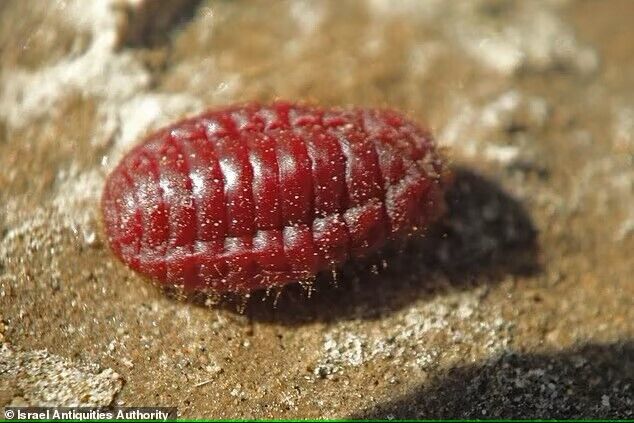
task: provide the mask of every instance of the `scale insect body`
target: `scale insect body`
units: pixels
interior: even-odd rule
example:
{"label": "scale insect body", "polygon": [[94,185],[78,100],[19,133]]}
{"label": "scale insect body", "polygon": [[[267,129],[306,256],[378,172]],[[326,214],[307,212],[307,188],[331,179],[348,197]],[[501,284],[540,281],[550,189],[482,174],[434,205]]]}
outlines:
{"label": "scale insect body", "polygon": [[369,109],[329,109],[283,102],[267,105],[249,104],[217,109],[186,119],[153,133],[126,155],[107,178],[102,198],[102,210],[107,238],[114,253],[132,268],[163,285],[181,287],[186,291],[199,291],[248,293],[257,289],[269,289],[293,282],[313,279],[320,272],[331,272],[350,260],[366,257],[390,241],[403,239],[428,227],[442,210],[442,175],[445,170],[430,134],[394,111]]}

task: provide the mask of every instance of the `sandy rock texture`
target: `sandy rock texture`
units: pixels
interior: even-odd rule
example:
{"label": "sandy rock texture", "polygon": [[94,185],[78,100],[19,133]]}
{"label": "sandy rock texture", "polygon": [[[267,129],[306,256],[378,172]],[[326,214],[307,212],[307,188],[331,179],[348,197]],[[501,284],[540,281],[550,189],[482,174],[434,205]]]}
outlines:
{"label": "sandy rock texture", "polygon": [[[53,1],[11,0],[0,4],[0,405],[21,404],[177,406],[181,417],[394,417],[634,417],[634,43],[634,2],[623,0],[458,1],[414,0],[230,2],[226,1],[68,0]],[[451,161],[456,183],[447,194],[449,213],[424,239],[399,252],[386,252],[381,263],[346,268],[335,287],[319,283],[309,299],[297,286],[284,291],[274,307],[272,298],[255,294],[240,315],[232,303],[213,306],[173,299],[126,268],[108,250],[100,223],[99,198],[105,176],[144,133],[176,118],[216,105],[249,100],[268,101],[277,98],[312,101],[325,105],[392,106],[431,128]]]}

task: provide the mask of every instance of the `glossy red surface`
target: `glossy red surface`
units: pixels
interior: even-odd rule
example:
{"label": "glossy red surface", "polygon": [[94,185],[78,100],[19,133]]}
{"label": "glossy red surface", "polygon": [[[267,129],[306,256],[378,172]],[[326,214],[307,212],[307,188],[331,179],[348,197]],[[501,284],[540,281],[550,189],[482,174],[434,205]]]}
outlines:
{"label": "glossy red surface", "polygon": [[269,105],[248,104],[210,111],[157,131],[125,156],[107,179],[102,198],[103,214],[107,236],[112,250],[133,269],[163,284],[179,286],[189,291],[244,292],[309,279],[321,271],[337,268],[347,260],[364,257],[382,247],[387,241],[406,237],[422,230],[437,216],[442,207],[441,173],[445,170],[429,134],[394,111],[367,109],[325,109],[282,102]]}

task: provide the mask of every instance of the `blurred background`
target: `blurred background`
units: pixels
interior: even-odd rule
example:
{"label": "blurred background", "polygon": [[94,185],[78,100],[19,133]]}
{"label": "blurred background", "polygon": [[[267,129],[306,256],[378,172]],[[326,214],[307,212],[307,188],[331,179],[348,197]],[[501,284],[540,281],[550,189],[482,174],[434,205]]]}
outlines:
{"label": "blurred background", "polygon": [[[254,1],[130,0],[0,0],[0,405],[176,405],[182,417],[381,417],[593,417],[632,418],[634,403],[634,47],[634,1],[624,0],[447,1],[441,0]],[[433,131],[455,171],[456,183],[448,193],[449,215],[424,240],[403,254],[386,253],[387,269],[378,275],[364,269],[347,269],[339,287],[323,286],[309,299],[300,290],[289,288],[275,308],[268,297],[257,298],[242,315],[229,307],[203,306],[170,298],[116,261],[104,243],[98,201],[105,176],[143,134],[182,116],[214,106],[250,100],[268,101],[279,98],[330,105],[397,108]]]}

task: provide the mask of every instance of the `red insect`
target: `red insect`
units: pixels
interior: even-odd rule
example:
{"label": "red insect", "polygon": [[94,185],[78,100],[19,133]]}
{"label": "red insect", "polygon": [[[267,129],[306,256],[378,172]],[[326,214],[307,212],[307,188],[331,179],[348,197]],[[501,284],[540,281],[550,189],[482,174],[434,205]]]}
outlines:
{"label": "red insect", "polygon": [[313,278],[319,272],[338,268],[348,260],[367,256],[391,240],[404,238],[427,227],[442,210],[442,175],[445,170],[429,134],[395,112],[369,109],[326,109],[277,101],[270,105],[248,104],[210,111],[179,122],[148,136],[145,141],[126,155],[107,179],[101,201],[106,231],[112,250],[130,267],[163,284],[181,287],[188,291],[247,292]]}

